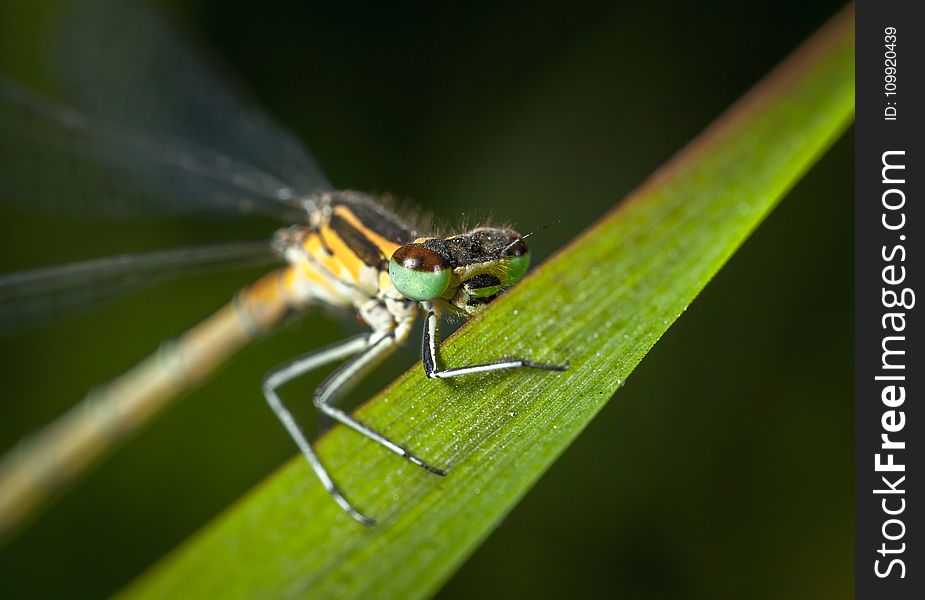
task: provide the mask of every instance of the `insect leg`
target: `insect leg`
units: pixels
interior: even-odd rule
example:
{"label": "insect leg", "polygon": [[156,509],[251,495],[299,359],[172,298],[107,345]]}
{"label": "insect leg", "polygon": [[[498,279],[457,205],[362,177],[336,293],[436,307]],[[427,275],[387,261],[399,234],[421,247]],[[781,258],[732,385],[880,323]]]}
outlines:
{"label": "insect leg", "polygon": [[438,318],[431,304],[425,304],[426,313],[422,343],[422,359],[426,375],[430,378],[444,379],[478,373],[483,373],[500,370],[523,368],[532,368],[553,371],[565,371],[569,364],[559,365],[541,363],[519,358],[505,359],[492,362],[447,369],[439,369],[437,363],[437,328]]}
{"label": "insect leg", "polygon": [[358,381],[394,352],[399,344],[390,332],[371,344],[369,348],[343,365],[325,380],[315,391],[314,402],[320,411],[413,463],[433,473],[443,476],[447,471],[431,465],[419,458],[403,447],[394,442],[332,405]]}
{"label": "insect leg", "polygon": [[344,497],[337,488],[289,410],[285,406],[277,393],[277,388],[305,373],[328,363],[336,361],[358,353],[370,347],[371,334],[365,333],[334,345],[302,356],[274,370],[265,377],[263,384],[263,392],[268,403],[299,448],[326,489],[340,506],[354,518],[364,524],[372,525],[374,521],[358,512]]}

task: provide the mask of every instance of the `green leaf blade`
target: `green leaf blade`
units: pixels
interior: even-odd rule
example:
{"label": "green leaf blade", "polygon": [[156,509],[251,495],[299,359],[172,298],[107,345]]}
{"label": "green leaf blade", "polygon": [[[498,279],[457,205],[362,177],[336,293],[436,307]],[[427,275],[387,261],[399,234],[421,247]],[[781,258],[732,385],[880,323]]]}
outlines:
{"label": "green leaf blade", "polygon": [[615,209],[446,342],[441,355],[445,365],[469,364],[506,356],[526,356],[545,362],[571,361],[566,373],[519,372],[449,381],[427,380],[418,364],[357,412],[358,417],[435,465],[450,468],[445,479],[429,474],[339,426],[318,443],[318,451],[351,501],[380,522],[370,529],[358,524],[333,503],[299,456],[124,592],[129,597],[420,597],[432,594],[505,516],[625,381],[642,358],[758,224],[849,123],[853,112],[853,12],[845,11]]}

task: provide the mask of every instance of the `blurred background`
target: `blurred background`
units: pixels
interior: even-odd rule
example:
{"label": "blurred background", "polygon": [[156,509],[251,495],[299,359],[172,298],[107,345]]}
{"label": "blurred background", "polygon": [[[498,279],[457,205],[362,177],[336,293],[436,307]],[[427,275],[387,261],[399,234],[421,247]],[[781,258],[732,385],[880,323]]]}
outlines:
{"label": "blurred background", "polygon": [[[560,223],[530,241],[536,257],[545,258],[595,220],[710,122],[842,6],[835,0],[691,3],[678,1],[421,4],[200,0],[160,3],[191,35],[214,50],[279,121],[303,140],[336,186],[397,195],[430,209],[444,224],[490,216],[526,231],[560,219]],[[852,144],[850,131],[795,188],[655,348],[587,430],[441,591],[441,597],[833,598],[851,595],[853,560]],[[98,597],[114,593],[297,452],[259,395],[260,378],[272,366],[359,329],[352,319],[316,312],[238,355],[229,366],[128,444],[0,553],[0,598]],[[94,385],[113,377],[224,302],[259,269],[172,281],[112,302],[95,311],[0,338],[0,452],[62,412]],[[0,214],[0,273],[117,253],[269,235],[274,225],[269,221],[221,222],[175,219],[103,221],[3,208]],[[49,40],[43,25],[60,2],[22,0],[0,4],[0,72],[42,87]],[[364,384],[355,397],[365,399],[418,359],[414,342]],[[307,395],[324,373],[312,373],[292,390]]]}

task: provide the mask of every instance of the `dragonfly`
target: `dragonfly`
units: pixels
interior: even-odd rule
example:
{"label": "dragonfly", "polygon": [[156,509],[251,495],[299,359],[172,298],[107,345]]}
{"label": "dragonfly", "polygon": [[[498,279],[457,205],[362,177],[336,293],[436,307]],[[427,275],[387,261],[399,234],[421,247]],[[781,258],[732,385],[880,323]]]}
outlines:
{"label": "dragonfly", "polygon": [[[66,106],[6,77],[0,79],[0,204],[109,215],[186,215],[231,218],[261,215],[282,223],[269,241],[223,244],[105,258],[0,276],[0,330],[24,325],[56,313],[73,310],[135,287],[183,274],[233,266],[278,263],[269,273],[239,291],[230,302],[119,377],[99,387],[46,428],[28,437],[0,461],[0,537],[25,522],[59,490],[92,466],[111,448],[200,382],[246,344],[270,332],[288,318],[322,304],[355,311],[369,331],[296,358],[266,374],[261,386],[264,398],[333,500],[356,520],[369,526],[376,522],[346,499],[284,401],[279,388],[308,372],[333,363],[342,363],[314,391],[313,402],[322,417],[340,423],[437,476],[447,473],[337,406],[357,381],[372,371],[409,338],[414,322],[423,315],[422,362],[427,378],[443,379],[513,369],[565,370],[567,366],[511,356],[471,365],[444,367],[438,357],[440,319],[444,314],[477,315],[528,271],[531,256],[525,236],[508,227],[479,227],[451,235],[437,235],[408,222],[368,193],[334,188],[302,145],[225,76],[218,67],[159,13],[143,6],[108,0],[96,0],[65,19],[61,75],[70,103]],[[120,52],[100,47],[103,40]]]}

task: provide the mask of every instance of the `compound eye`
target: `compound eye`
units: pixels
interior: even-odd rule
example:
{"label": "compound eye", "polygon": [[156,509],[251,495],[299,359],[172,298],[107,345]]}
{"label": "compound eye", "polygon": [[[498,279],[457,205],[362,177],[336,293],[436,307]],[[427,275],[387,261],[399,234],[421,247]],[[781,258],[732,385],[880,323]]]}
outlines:
{"label": "compound eye", "polygon": [[452,270],[445,258],[438,253],[422,246],[410,244],[398,248],[393,254],[390,260],[389,271],[392,282],[395,287],[402,295],[411,300],[420,301],[429,301],[440,297],[448,287]]}
{"label": "compound eye", "polygon": [[500,276],[501,285],[505,287],[511,286],[521,279],[529,268],[530,260],[530,253],[526,243],[521,235],[515,231],[511,230],[505,231],[510,242],[505,248],[501,259],[504,269]]}
{"label": "compound eye", "polygon": [[512,256],[505,259],[506,265],[505,271],[500,279],[503,286],[507,287],[513,285],[522,278],[529,268],[530,262],[530,253],[528,251],[518,256]]}

